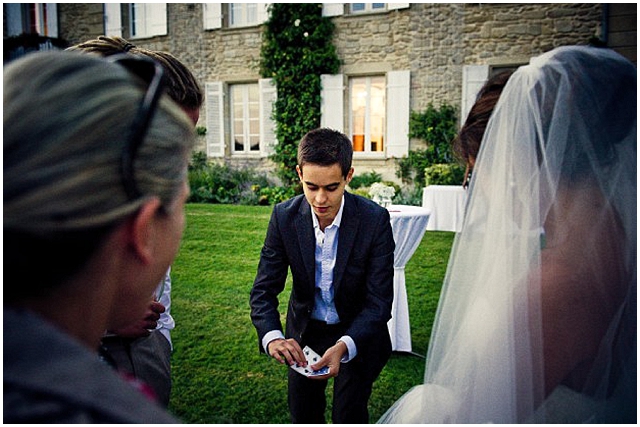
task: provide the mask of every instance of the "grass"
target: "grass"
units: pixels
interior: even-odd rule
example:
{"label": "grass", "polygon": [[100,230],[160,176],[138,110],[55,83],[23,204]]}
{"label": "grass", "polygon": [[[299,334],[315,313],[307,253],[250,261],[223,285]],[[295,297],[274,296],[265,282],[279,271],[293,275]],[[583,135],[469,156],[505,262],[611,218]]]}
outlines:
{"label": "grass", "polygon": [[[260,252],[272,208],[263,206],[207,205],[189,204],[187,208],[187,225],[180,251],[172,267],[172,312],[177,325],[172,334],[174,352],[172,357],[173,387],[170,410],[186,423],[274,423],[281,424],[288,423],[286,367],[259,353],[257,336],[249,315],[249,294],[256,271]],[[406,268],[406,279],[411,322],[413,351],[421,355],[425,354],[454,233],[428,231]],[[394,354],[374,385],[370,406],[371,421],[375,422],[393,402],[412,386],[422,382],[424,370],[424,358],[408,354]],[[281,307],[286,308],[290,286],[289,282],[280,300]]]}

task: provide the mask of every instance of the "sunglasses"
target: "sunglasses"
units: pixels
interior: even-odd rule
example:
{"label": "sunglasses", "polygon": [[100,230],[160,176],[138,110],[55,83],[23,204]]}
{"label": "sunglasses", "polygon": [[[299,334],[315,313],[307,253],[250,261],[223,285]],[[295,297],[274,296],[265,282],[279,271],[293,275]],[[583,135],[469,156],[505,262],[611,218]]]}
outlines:
{"label": "sunglasses", "polygon": [[152,59],[126,54],[118,54],[106,58],[107,61],[118,64],[141,79],[148,85],[130,129],[130,133],[123,148],[121,159],[121,173],[123,185],[128,198],[134,200],[142,196],[135,181],[134,161],[141,145],[148,131],[149,124],[155,112],[164,88],[164,72],[162,66]]}

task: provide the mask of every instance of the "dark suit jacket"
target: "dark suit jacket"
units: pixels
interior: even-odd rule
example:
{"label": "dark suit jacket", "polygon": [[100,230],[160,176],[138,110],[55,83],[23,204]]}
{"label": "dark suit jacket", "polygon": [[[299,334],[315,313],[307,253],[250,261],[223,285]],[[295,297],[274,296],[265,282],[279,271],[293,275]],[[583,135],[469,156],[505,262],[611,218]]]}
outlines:
{"label": "dark suit jacket", "polygon": [[[367,361],[366,366],[376,376],[390,357],[391,345],[387,324],[390,318],[393,298],[393,264],[395,247],[388,211],[368,199],[344,192],[345,203],[340,228],[333,284],[336,309],[342,323],[346,328],[346,332],[355,342],[358,353],[357,357]],[[278,309],[278,295],[283,291],[289,268],[292,274],[293,284],[288,308],[285,336],[301,342],[313,309],[315,290],[315,237],[311,215],[311,207],[302,195],[274,206],[250,299],[252,321],[257,330],[260,350],[264,351],[260,343],[265,334],[272,330],[283,330]]]}

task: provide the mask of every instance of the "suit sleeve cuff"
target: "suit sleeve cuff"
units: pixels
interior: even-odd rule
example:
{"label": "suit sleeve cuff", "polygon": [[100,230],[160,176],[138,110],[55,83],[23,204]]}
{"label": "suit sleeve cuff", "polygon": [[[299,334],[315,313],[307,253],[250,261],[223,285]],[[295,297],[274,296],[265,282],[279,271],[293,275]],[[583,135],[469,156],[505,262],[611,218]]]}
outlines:
{"label": "suit sleeve cuff", "polygon": [[346,363],[350,361],[357,355],[357,351],[355,343],[351,337],[346,335],[341,337],[338,341],[341,341],[345,343],[348,351],[346,355],[345,354],[341,360],[342,363]]}
{"label": "suit sleeve cuff", "polygon": [[262,345],[264,350],[266,354],[270,354],[268,352],[268,344],[272,341],[278,339],[283,339],[285,338],[283,333],[279,330],[273,330],[265,334],[265,335],[262,340]]}

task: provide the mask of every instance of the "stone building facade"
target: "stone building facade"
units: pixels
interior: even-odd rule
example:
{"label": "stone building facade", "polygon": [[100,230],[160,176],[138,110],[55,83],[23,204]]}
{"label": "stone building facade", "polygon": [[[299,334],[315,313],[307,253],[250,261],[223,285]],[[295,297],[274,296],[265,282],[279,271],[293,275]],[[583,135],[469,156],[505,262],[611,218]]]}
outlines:
{"label": "stone building facade", "polygon": [[[525,64],[533,57],[561,45],[586,44],[594,40],[608,41],[609,18],[615,5],[589,3],[553,4],[398,3],[394,4],[332,3],[321,5],[324,14],[335,23],[334,43],[342,63],[338,76],[325,76],[323,98],[323,125],[340,129],[355,140],[363,139],[353,158],[356,174],[373,170],[396,182],[396,158],[406,156],[409,151],[424,148],[424,142],[407,138],[409,111],[423,111],[430,103],[436,106],[445,103],[455,107],[461,118],[465,116],[480,86],[492,73]],[[171,52],[190,67],[206,91],[206,99],[199,124],[207,128],[207,136],[200,141],[199,150],[206,151],[211,158],[237,166],[248,166],[269,172],[274,169],[268,158],[274,137],[269,119],[270,105],[276,95],[276,88],[258,74],[263,21],[269,16],[264,4],[215,4],[167,3],[157,12],[164,23],[164,32],[147,36],[134,35],[132,15],[140,16],[144,9],[134,9],[130,3],[120,5],[64,3],[57,5],[59,37],[73,44],[113,31],[115,21],[116,32],[139,46]],[[367,99],[363,122],[368,126],[376,120],[381,120],[379,135],[369,126],[360,137],[356,135],[359,117],[354,106],[360,93]],[[622,15],[633,17],[633,27],[626,30],[635,34],[636,4]],[[383,97],[384,109],[381,119],[371,113],[381,101],[375,97]],[[259,126],[248,118],[253,104],[259,110]],[[636,48],[634,43],[622,51],[634,62]],[[243,124],[244,134],[236,130]]]}

